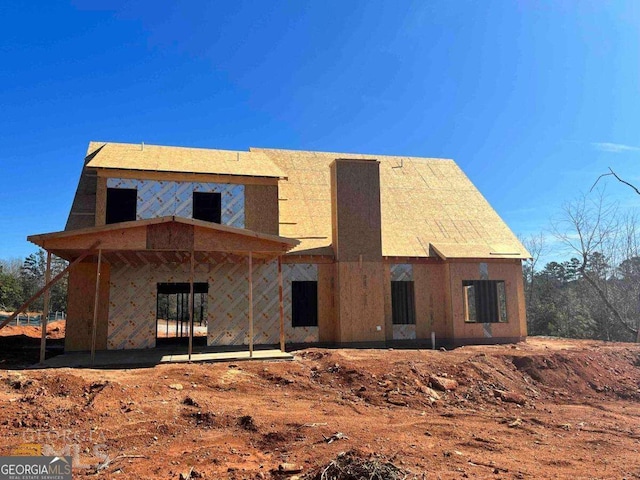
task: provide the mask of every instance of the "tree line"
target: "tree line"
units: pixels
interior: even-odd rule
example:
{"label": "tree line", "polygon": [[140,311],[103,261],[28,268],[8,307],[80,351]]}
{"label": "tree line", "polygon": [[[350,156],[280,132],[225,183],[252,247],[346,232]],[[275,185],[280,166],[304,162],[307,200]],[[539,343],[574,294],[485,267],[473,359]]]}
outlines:
{"label": "tree line", "polygon": [[[11,312],[20,306],[34,294],[45,285],[46,257],[44,250],[40,249],[35,253],[29,255],[23,260],[16,259],[8,260],[0,259],[0,310]],[[50,311],[66,311],[68,281],[66,276],[51,288]],[[66,268],[68,262],[52,255],[51,266],[51,278]],[[29,311],[41,311],[43,307],[43,297],[41,296],[28,307]]]}
{"label": "tree line", "polygon": [[[559,214],[552,222],[547,235],[541,234],[523,240],[533,258],[523,266],[529,335],[549,335],[576,338],[640,342],[640,225],[635,207],[623,209],[618,203],[609,201],[603,190],[594,190],[595,184],[589,192],[564,205]],[[539,261],[551,251],[556,255],[565,251],[571,259],[562,262],[550,261],[540,268]],[[640,195],[636,188],[613,173],[617,180],[629,186]]]}

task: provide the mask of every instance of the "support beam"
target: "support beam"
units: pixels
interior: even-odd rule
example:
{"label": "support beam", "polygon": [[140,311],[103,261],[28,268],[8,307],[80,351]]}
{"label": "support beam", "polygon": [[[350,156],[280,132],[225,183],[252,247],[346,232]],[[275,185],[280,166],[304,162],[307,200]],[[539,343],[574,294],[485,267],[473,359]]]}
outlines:
{"label": "support beam", "polygon": [[194,281],[195,257],[193,249],[190,253],[190,272],[189,281],[190,287],[188,307],[189,309],[189,329],[188,352],[188,357],[189,361],[191,361],[193,346],[194,320],[193,322],[194,304]]}
{"label": "support beam", "polygon": [[253,263],[252,252],[249,252],[248,260],[249,264],[249,354],[250,358],[253,357],[253,350],[254,348],[253,341],[253,282],[252,278],[253,274]]}
{"label": "support beam", "polygon": [[278,279],[279,301],[279,316],[280,338],[280,350],[285,353],[285,343],[284,320],[284,313],[283,290],[282,265],[282,257],[279,255],[277,260],[278,266]]}
{"label": "support beam", "polygon": [[[48,319],[48,315],[50,295],[50,290],[47,290],[44,295],[43,308],[43,312],[41,318],[41,333],[40,356],[40,364],[43,364],[45,360],[46,344],[46,334]],[[51,252],[47,251],[47,256],[45,276],[45,285],[50,282],[51,266]]]}
{"label": "support beam", "polygon": [[98,254],[96,276],[94,303],[93,316],[92,331],[91,354],[91,363],[93,364],[95,361],[95,351],[96,347],[97,327],[98,314],[99,300],[99,292],[101,271],[102,249],[98,249]]}
{"label": "support beam", "polygon": [[10,316],[0,324],[0,330],[12,321],[30,305],[34,301],[47,291],[54,285],[75,265],[90,255],[94,254],[96,248],[100,245],[101,241],[97,241],[86,250],[63,270],[59,273],[43,287],[24,303]]}

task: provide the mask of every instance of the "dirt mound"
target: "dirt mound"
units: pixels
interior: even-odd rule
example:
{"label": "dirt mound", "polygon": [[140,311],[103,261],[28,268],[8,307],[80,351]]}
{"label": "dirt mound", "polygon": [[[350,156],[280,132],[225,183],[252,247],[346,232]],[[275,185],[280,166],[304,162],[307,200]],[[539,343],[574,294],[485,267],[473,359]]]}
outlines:
{"label": "dirt mound", "polygon": [[[24,336],[29,338],[40,339],[41,337],[41,327],[33,325],[8,325],[0,329],[0,336],[4,337],[17,336]],[[61,339],[65,337],[66,320],[59,320],[57,321],[49,322],[47,325],[47,339]]]}
{"label": "dirt mound", "polygon": [[517,370],[527,375],[540,387],[555,395],[588,396],[591,392],[604,393],[620,398],[640,400],[640,390],[637,381],[636,373],[632,367],[637,367],[640,362],[638,354],[631,351],[614,351],[608,350],[605,355],[596,351],[575,351],[542,355],[521,355],[512,357],[512,361]]}

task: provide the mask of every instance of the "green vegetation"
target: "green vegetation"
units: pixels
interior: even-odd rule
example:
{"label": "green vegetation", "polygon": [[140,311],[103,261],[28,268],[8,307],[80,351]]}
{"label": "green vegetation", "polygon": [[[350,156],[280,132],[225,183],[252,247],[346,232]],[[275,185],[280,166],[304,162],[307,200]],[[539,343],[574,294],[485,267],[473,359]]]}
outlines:
{"label": "green vegetation", "polygon": [[[31,254],[22,261],[16,259],[10,260],[0,260],[0,310],[13,311],[21,305],[42,287],[45,283],[46,253],[40,248],[36,253]],[[67,285],[67,275],[51,288],[50,311],[66,311]],[[66,267],[67,262],[52,255],[51,272],[51,278],[61,271]],[[32,311],[40,311],[43,307],[43,298],[39,297],[28,309]]]}

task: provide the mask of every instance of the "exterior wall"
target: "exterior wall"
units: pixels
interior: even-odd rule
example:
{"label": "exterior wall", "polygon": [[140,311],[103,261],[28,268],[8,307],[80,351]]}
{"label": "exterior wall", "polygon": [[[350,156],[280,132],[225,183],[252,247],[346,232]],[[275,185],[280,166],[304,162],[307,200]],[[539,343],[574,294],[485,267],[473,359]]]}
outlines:
{"label": "exterior wall", "polygon": [[[431,341],[431,332],[435,333],[436,341],[445,340],[449,341],[453,336],[453,330],[450,315],[448,292],[447,284],[445,280],[445,263],[433,263],[397,264],[387,265],[388,291],[385,295],[385,313],[388,332],[387,340],[418,340],[422,343]],[[416,318],[416,325],[392,325],[390,281],[413,281]]]}
{"label": "exterior wall", "polygon": [[[208,340],[208,345],[245,345],[249,343],[248,332],[248,264],[219,263],[211,266],[209,281],[210,286]],[[254,344],[277,344],[279,340],[279,312],[277,268],[277,262],[254,265],[253,274],[254,320]],[[285,343],[313,343],[319,341],[319,327],[292,327],[292,311],[291,282],[299,280],[318,280],[317,266],[309,264],[282,264],[285,335]]]}
{"label": "exterior wall", "polygon": [[385,300],[386,291],[385,266],[382,262],[379,162],[373,161],[336,159],[331,165],[332,241],[336,261],[335,268],[335,304],[338,335],[335,340],[342,343],[384,342],[388,336]]}
{"label": "exterior wall", "polygon": [[[189,282],[189,264],[167,264],[155,265],[149,264],[141,266],[132,266],[122,265],[112,266],[110,288],[109,304],[108,339],[107,345],[108,349],[120,349],[151,348],[155,347],[156,333],[157,283],[164,282]],[[194,282],[206,282],[208,278],[208,265],[196,265],[194,273]]]}
{"label": "exterior wall", "polygon": [[[65,352],[91,350],[95,291],[97,263],[79,263],[72,268],[69,273],[68,292],[68,299],[65,342]],[[107,330],[110,265],[102,262],[99,288],[96,350],[103,350],[107,348]]]}
{"label": "exterior wall", "polygon": [[[110,283],[107,349],[155,348],[156,328],[157,282],[189,282],[189,264],[165,264],[136,267],[121,265],[113,266]],[[210,345],[248,345],[248,263],[223,263],[195,265],[194,282],[207,282],[209,286],[207,305],[208,333],[206,342]],[[254,344],[277,344],[279,340],[279,315],[277,265],[275,261],[268,264],[255,264],[253,273],[254,321]],[[318,268],[313,264],[283,264],[283,293],[285,317],[285,342],[290,343],[311,343],[319,341],[319,327],[291,327],[291,280],[318,280]]]}
{"label": "exterior wall", "polygon": [[278,189],[278,185],[245,185],[245,228],[257,232],[279,235],[279,210]]}
{"label": "exterior wall", "polygon": [[339,337],[339,332],[336,314],[335,295],[335,264],[331,263],[322,263],[317,265],[318,273],[318,317],[319,341],[331,343],[337,342]]}
{"label": "exterior wall", "polygon": [[436,341],[443,339],[452,339],[453,333],[450,312],[450,291],[447,287],[448,281],[445,274],[446,270],[444,263],[435,263],[431,264],[414,264],[413,269],[416,309],[416,338],[421,339],[431,339],[431,332],[435,333]]}
{"label": "exterior wall", "polygon": [[[505,262],[490,262],[464,263],[452,262],[447,264],[447,269],[449,273],[449,283],[451,294],[451,305],[453,333],[452,338],[455,344],[472,343],[491,343],[499,341],[520,341],[526,337],[526,318],[522,274],[522,269],[520,261]],[[507,313],[507,322],[501,323],[469,323],[464,321],[464,311],[462,287],[462,280],[505,280],[505,286]]]}
{"label": "exterior wall", "polygon": [[380,262],[363,262],[362,264],[354,262],[339,262],[335,264],[336,270],[336,305],[339,336],[336,341],[343,343],[384,342],[386,337],[385,332],[384,265]]}
{"label": "exterior wall", "polygon": [[245,186],[236,184],[164,181],[117,178],[108,178],[106,188],[133,188],[138,190],[137,211],[137,220],[154,218],[173,215],[192,219],[193,192],[216,192],[222,194],[221,224],[245,229]]}

